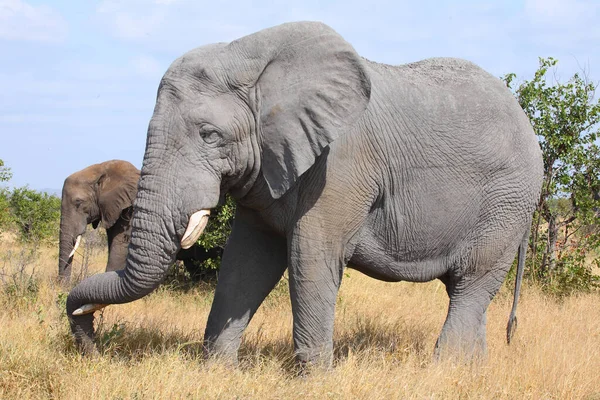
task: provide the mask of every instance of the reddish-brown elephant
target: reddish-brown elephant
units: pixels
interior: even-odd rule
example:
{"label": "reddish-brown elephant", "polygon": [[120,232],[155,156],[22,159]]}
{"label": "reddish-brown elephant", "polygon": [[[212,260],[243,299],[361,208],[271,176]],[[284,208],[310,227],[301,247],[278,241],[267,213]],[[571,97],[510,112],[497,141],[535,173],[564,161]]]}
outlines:
{"label": "reddish-brown elephant", "polygon": [[[88,224],[95,228],[101,223],[106,230],[108,241],[108,260],[105,271],[112,271],[124,269],[131,232],[130,221],[133,209],[132,205],[137,193],[137,186],[141,171],[127,161],[119,160],[112,160],[90,166],[67,177],[64,183],[62,194],[58,273],[60,281],[70,281],[73,257]],[[196,262],[221,255],[222,248],[215,248],[207,250],[199,246],[193,246],[188,249],[180,251],[177,255],[177,260],[182,260],[193,278],[198,276],[197,266]]]}

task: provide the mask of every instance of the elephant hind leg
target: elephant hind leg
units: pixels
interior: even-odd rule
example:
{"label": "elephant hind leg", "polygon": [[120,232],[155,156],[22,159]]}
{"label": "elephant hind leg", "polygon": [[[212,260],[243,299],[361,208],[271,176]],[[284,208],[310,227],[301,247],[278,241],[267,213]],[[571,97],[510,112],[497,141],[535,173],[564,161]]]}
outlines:
{"label": "elephant hind leg", "polygon": [[461,359],[471,360],[475,358],[483,358],[487,355],[486,332],[486,325],[487,309],[491,301],[501,286],[512,263],[517,249],[511,245],[504,250],[502,257],[493,264],[492,268],[486,268],[488,265],[479,265],[475,269],[461,275],[447,275],[441,279],[445,285],[450,299],[447,317],[435,347],[434,355],[436,359],[444,358],[448,356],[457,357]]}
{"label": "elephant hind leg", "polygon": [[486,336],[486,316],[487,308],[493,296],[500,286],[492,284],[497,281],[488,274],[474,281],[462,279],[457,282],[444,281],[450,299],[447,317],[435,346],[434,355],[436,359],[451,357],[457,357],[461,359],[470,359],[486,355],[487,351]]}

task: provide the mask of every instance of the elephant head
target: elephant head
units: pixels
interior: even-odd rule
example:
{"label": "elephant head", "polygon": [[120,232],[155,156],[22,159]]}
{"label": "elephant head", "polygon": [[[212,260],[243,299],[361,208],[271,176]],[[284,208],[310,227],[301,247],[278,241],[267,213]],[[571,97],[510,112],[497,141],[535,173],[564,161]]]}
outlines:
{"label": "elephant head", "polygon": [[[102,163],[92,165],[67,177],[64,183],[62,193],[60,231],[59,257],[58,274],[61,281],[69,281],[71,274],[71,263],[87,225],[91,223],[95,229],[101,221],[103,227],[108,230],[109,242],[112,242],[113,236],[111,230],[120,230],[115,225],[120,218],[123,211],[131,207],[136,194],[140,171],[130,163],[122,160],[113,160]],[[124,261],[119,267],[114,269],[121,269],[124,265]]]}
{"label": "elephant head", "polygon": [[[202,232],[210,209],[216,206],[222,193],[228,192],[252,207],[260,208],[280,199],[332,141],[349,129],[366,108],[370,94],[370,81],[364,69],[364,62],[350,45],[329,27],[320,23],[302,22],[285,24],[258,32],[227,44],[216,44],[198,48],[183,55],[171,65],[160,82],[155,109],[149,125],[143,165],[133,214],[131,240],[125,270],[91,276],[71,291],[67,304],[67,315],[80,314],[71,318],[72,329],[79,344],[88,350],[93,336],[93,313],[83,315],[82,305],[89,303],[102,305],[129,302],[145,296],[161,283],[179,248],[190,246]],[[85,310],[92,311],[97,308],[93,306]]]}

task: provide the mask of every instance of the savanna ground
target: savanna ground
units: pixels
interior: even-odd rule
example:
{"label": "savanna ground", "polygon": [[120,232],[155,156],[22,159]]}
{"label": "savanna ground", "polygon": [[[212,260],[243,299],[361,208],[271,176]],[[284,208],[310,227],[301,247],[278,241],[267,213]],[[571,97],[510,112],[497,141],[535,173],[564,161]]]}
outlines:
{"label": "savanna ground", "polygon": [[[519,326],[512,345],[505,343],[505,330],[513,292],[505,285],[490,306],[488,314],[489,359],[483,366],[432,362],[431,354],[446,313],[447,297],[441,282],[424,284],[379,282],[354,271],[347,271],[339,296],[336,315],[334,368],[327,372],[316,372],[298,378],[293,366],[292,319],[286,282],[282,281],[256,314],[245,335],[240,353],[241,363],[236,369],[203,359],[201,341],[212,298],[211,286],[204,284],[183,288],[163,287],[148,297],[133,303],[108,307],[98,319],[101,356],[92,359],[80,357],[73,347],[64,310],[66,291],[55,283],[58,251],[56,247],[41,247],[32,258],[28,250],[5,235],[0,242],[0,398],[117,399],[221,398],[226,399],[346,398],[350,399],[461,398],[600,399],[600,294],[577,295],[559,301],[545,295],[535,287],[525,285],[519,307]],[[84,246],[75,257],[75,273],[88,264],[90,273],[99,271],[105,266],[106,254],[99,248]]]}

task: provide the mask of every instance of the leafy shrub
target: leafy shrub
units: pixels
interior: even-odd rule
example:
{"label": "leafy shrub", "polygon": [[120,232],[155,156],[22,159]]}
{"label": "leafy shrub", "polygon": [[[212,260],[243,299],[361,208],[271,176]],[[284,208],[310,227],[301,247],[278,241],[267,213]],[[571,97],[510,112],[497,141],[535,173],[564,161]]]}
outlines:
{"label": "leafy shrub", "polygon": [[[559,266],[556,271],[549,273],[547,287],[548,291],[561,297],[572,294],[576,292],[587,292],[600,289],[600,276],[593,274],[591,266],[585,263],[585,255],[580,251],[571,252],[562,257],[558,262]],[[597,268],[599,265],[599,260],[595,259],[594,264]]]}
{"label": "leafy shrub", "polygon": [[12,173],[9,168],[4,165],[4,161],[0,158],[0,182],[5,182],[9,181],[12,177]]}
{"label": "leafy shrub", "polygon": [[556,266],[552,269],[540,269],[538,272],[538,279],[542,284],[545,291],[557,296],[562,297],[579,292],[587,292],[600,289],[600,276],[593,274],[593,268],[599,266],[600,259],[593,256],[597,250],[597,246],[599,239],[599,233],[591,233],[584,235],[580,235],[574,238],[567,240],[560,240],[556,257]]}
{"label": "leafy shrub", "polygon": [[[554,267],[551,269],[543,267],[544,253],[547,247],[548,231],[541,231],[534,243],[530,240],[524,275],[524,279],[533,283],[538,286],[546,293],[558,298],[563,298],[576,293],[583,293],[600,290],[600,276],[594,274],[594,268],[600,269],[600,260],[597,256],[596,244],[599,239],[592,233],[582,234],[565,242],[564,237],[558,242]],[[513,288],[516,275],[517,260],[515,258],[507,279],[507,286]]]}
{"label": "leafy shrub", "polygon": [[[223,249],[230,234],[233,222],[233,218],[235,213],[235,202],[230,196],[226,196],[224,204],[215,208],[204,232],[198,240],[198,244],[207,249],[218,247]],[[218,270],[221,260],[220,256],[214,258],[210,258],[200,263],[199,268],[207,270]]]}
{"label": "leafy shrub", "polygon": [[57,237],[59,229],[61,200],[55,196],[33,190],[26,187],[15,188],[10,195],[9,202],[12,223],[16,226],[20,239],[25,242],[29,242],[48,241]]}
{"label": "leafy shrub", "polygon": [[[202,281],[208,283],[214,283],[221,262],[221,258],[218,254],[203,261],[191,260],[185,260],[186,263],[191,262],[194,266],[192,274],[184,265],[184,261],[177,261],[170,269],[164,281],[163,286],[169,290],[174,290],[187,291],[193,288],[198,288],[197,281]],[[207,250],[217,248],[223,250],[231,231],[235,209],[235,204],[233,200],[230,196],[226,196],[225,201],[222,205],[216,207],[212,212],[205,230],[198,240],[197,244]],[[196,284],[191,282],[196,280]]]}
{"label": "leafy shrub", "polygon": [[[8,227],[10,220],[10,216],[9,197],[10,193],[8,188],[0,188],[0,232]],[[9,181],[12,176],[9,168],[4,166],[4,162],[0,158],[0,182],[5,182]]]}
{"label": "leafy shrub", "polygon": [[7,230],[9,228],[11,219],[10,204],[10,191],[6,188],[0,188],[0,232]]}
{"label": "leafy shrub", "polygon": [[588,291],[598,287],[599,278],[592,273],[592,266],[600,262],[596,252],[600,245],[600,147],[597,142],[600,135],[600,102],[595,99],[596,84],[576,73],[566,82],[559,82],[547,73],[557,65],[557,60],[550,58],[539,58],[539,67],[533,78],[514,85],[516,74],[507,74],[504,79],[528,117],[537,136],[543,155],[544,177],[540,196],[534,217],[526,275],[551,293],[562,296],[579,291]]}

